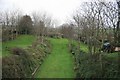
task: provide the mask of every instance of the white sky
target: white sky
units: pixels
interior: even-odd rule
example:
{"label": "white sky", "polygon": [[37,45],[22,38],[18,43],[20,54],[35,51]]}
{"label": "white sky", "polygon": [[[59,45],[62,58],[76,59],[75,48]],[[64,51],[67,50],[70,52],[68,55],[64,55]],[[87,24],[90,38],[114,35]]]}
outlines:
{"label": "white sky", "polygon": [[34,11],[43,12],[45,12],[52,15],[52,17],[58,21],[59,21],[59,25],[60,24],[64,23],[68,18],[69,20],[71,16],[75,10],[79,7],[80,7],[80,3],[84,1],[91,1],[89,0],[0,0],[0,10],[11,10],[18,9],[18,8],[23,11],[24,14],[30,14]]}

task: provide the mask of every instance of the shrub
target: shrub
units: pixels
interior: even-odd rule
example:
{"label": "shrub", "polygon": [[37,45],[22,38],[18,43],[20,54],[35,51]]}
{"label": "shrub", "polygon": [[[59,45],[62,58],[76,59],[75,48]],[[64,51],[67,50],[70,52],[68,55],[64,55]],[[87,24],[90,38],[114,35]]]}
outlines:
{"label": "shrub", "polygon": [[72,52],[70,53],[75,52],[74,59],[75,57],[75,68],[74,68],[76,72],[76,78],[118,78],[120,74],[119,71],[119,62],[117,58],[115,57],[111,57],[113,58],[105,56],[110,54],[105,54],[105,53],[103,54],[99,53],[93,54],[87,53],[78,49],[77,48],[73,43],[70,47],[70,52]]}
{"label": "shrub", "polygon": [[40,65],[44,60],[44,56],[48,54],[46,53],[50,53],[51,49],[51,46],[49,42],[45,40],[46,45],[45,43],[44,45],[38,44],[33,48],[33,46],[29,46],[27,49],[23,49],[18,47],[9,48],[10,51],[13,55],[7,57],[3,57],[2,60],[2,78],[30,78],[34,75],[31,74],[35,71],[36,68],[40,66]]}
{"label": "shrub", "polygon": [[21,55],[26,53],[25,50],[21,49],[23,48],[13,47],[15,48],[11,48],[11,53],[15,55]]}
{"label": "shrub", "polygon": [[32,56],[28,54],[24,49],[18,48],[12,48],[11,50],[14,55],[8,57],[4,57],[2,60],[2,77],[5,78],[26,78],[24,77],[28,78],[26,77],[32,77],[30,76],[34,70],[36,65],[35,66],[35,62],[34,62],[32,57],[30,57]]}
{"label": "shrub", "polygon": [[[119,77],[118,70],[118,64],[117,60],[108,58],[109,57],[104,56],[104,54],[96,54],[91,55],[83,52],[82,51],[79,53],[80,54],[76,56],[77,60],[78,60],[77,64],[79,64],[79,68],[77,72],[77,76],[75,77],[90,78],[117,78]],[[101,59],[100,60],[100,55],[101,55]]]}

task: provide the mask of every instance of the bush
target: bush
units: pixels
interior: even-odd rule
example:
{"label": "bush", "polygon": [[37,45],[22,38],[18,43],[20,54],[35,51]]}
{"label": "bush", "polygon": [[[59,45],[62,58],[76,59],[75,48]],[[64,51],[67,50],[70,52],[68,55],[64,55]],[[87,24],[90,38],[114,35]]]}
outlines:
{"label": "bush", "polygon": [[21,78],[30,77],[36,66],[34,60],[33,62],[33,57],[32,59],[31,55],[28,54],[24,49],[18,48],[12,48],[11,50],[13,54],[16,54],[8,57],[3,57],[2,62],[2,77],[5,78]]}
{"label": "bush", "polygon": [[44,60],[44,58],[47,54],[51,52],[51,47],[50,43],[46,40],[44,40],[45,42],[46,43],[41,45],[40,43],[33,47],[34,46],[30,46],[26,49],[24,49],[17,47],[9,48],[9,49],[12,54],[11,56],[7,57],[3,57],[2,60],[2,78],[29,78],[33,77],[32,73],[34,72],[37,67],[39,67]]}
{"label": "bush", "polygon": [[103,54],[99,53],[93,54],[87,53],[78,49],[77,48],[73,43],[71,46],[70,44],[70,50],[71,54],[73,52],[75,52],[74,59],[75,57],[75,68],[74,68],[76,72],[76,78],[120,78],[119,75],[120,77],[119,68],[119,62],[117,58],[115,57],[111,57],[113,58],[105,56],[110,54]]}
{"label": "bush", "polygon": [[[113,59],[115,60],[113,60],[105,56],[104,55],[104,54],[95,54],[91,55],[83,52],[82,51],[79,53],[80,54],[76,56],[78,61],[77,64],[79,64],[79,68],[77,72],[77,76],[75,77],[90,78],[117,78],[119,77],[118,70],[118,64],[117,60]],[[100,55],[101,55],[101,59],[100,60]]]}
{"label": "bush", "polygon": [[21,49],[23,48],[13,47],[15,48],[11,48],[11,53],[15,55],[21,55],[26,53],[25,50]]}

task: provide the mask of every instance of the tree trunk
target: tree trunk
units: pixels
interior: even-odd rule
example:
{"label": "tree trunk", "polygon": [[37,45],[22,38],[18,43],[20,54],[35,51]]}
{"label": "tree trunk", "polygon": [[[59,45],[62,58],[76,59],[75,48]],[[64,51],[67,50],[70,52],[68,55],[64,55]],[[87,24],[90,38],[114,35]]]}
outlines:
{"label": "tree trunk", "polygon": [[101,73],[101,77],[103,77],[103,73],[104,73],[102,60],[102,54],[99,55],[100,65]]}
{"label": "tree trunk", "polygon": [[117,37],[116,41],[117,40],[116,44],[118,45],[116,46],[120,45],[120,0],[117,2],[118,8],[118,19],[116,31],[116,39]]}
{"label": "tree trunk", "polygon": [[[117,43],[116,41],[117,46],[120,46],[120,0],[117,2],[118,8],[118,19],[116,31],[117,39]],[[119,60],[120,62],[120,55],[118,51],[118,68],[119,72],[118,70],[118,76],[120,76],[120,65]]]}

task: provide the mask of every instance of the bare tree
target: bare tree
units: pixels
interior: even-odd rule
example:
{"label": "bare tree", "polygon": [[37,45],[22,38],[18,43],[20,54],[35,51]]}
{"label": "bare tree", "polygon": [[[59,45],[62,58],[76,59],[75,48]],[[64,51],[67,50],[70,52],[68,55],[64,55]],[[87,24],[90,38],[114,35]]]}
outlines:
{"label": "bare tree", "polygon": [[117,44],[120,45],[120,0],[117,2],[118,8],[118,19],[116,31],[117,39]]}
{"label": "bare tree", "polygon": [[19,23],[18,15],[20,19],[21,12],[19,11],[21,10],[15,10],[13,11],[7,11],[1,12],[1,22],[0,20],[2,27],[2,33],[3,37],[2,35],[3,39],[3,40],[7,40],[14,39],[17,35],[18,21]]}
{"label": "bare tree", "polygon": [[[105,10],[104,10],[104,15],[105,15],[104,19],[107,19],[105,21],[107,25],[109,26],[109,28],[112,28],[113,29],[114,43],[116,43],[116,28],[117,26],[116,26],[117,25],[117,22],[116,21],[117,21],[117,12],[119,11],[117,10],[116,2],[109,2],[109,3],[104,3],[102,2],[103,6],[104,6]],[[109,34],[112,32],[109,32]],[[110,31],[110,30],[109,30]]]}
{"label": "bare tree", "polygon": [[[101,40],[103,42],[104,39],[110,39],[108,40],[113,41],[113,37],[110,35],[115,34],[113,35],[114,37],[114,41],[117,41],[115,40],[117,35],[116,36],[117,29],[116,31],[117,25],[116,27],[117,21],[116,23],[117,19],[117,12],[116,3],[112,2],[103,2],[98,1],[94,2],[91,2],[87,3],[89,2],[82,3],[84,4],[80,7],[83,9],[79,9],[75,15],[74,14],[73,19],[75,23],[76,25],[77,23],[78,29],[79,39],[80,37],[82,41],[83,37],[85,39],[84,42],[86,39],[89,46],[90,53],[95,53],[96,51],[97,44],[99,41],[97,40]],[[113,32],[112,30],[113,28]],[[99,45],[98,47],[100,47]]]}
{"label": "bare tree", "polygon": [[47,28],[52,26],[52,18],[50,17],[45,13],[41,14],[43,13],[36,12],[33,12],[32,16],[33,16],[34,32],[39,38],[40,36],[43,43],[43,39],[45,35],[46,37],[48,33],[48,29],[50,28]]}

